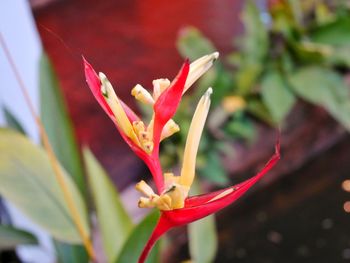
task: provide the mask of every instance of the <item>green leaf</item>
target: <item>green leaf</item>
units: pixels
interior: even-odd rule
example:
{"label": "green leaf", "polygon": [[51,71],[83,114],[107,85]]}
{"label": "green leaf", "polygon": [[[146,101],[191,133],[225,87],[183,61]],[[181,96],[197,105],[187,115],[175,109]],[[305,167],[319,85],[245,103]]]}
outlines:
{"label": "green leaf", "polygon": [[8,109],[4,107],[3,110],[6,121],[8,127],[13,129],[17,131],[22,134],[25,134],[25,130],[24,129],[17,119]]}
{"label": "green leaf", "polygon": [[[122,263],[137,262],[140,255],[154,228],[155,227],[159,217],[159,211],[155,210],[142,220],[134,229],[130,235],[128,239],[124,245],[122,250],[118,258],[114,263]],[[155,263],[159,262],[159,240],[152,250],[145,263]]]}
{"label": "green leaf", "polygon": [[298,95],[307,101],[323,107],[338,121],[348,130],[350,131],[350,100],[349,87],[344,82],[341,76],[332,70],[316,66],[311,66],[302,68],[289,77],[291,86]]}
{"label": "green leaf", "polygon": [[[190,253],[192,261],[196,263],[209,263],[214,262],[215,256],[217,252],[218,243],[216,229],[215,220],[215,216],[211,215],[188,225],[189,245]],[[196,195],[200,193],[200,188],[199,183],[195,181],[191,188],[191,193]]]}
{"label": "green leaf", "polygon": [[325,24],[315,28],[310,32],[310,39],[315,42],[324,44],[337,45],[350,45],[350,18],[347,16],[343,17],[341,17],[338,19],[330,23]]}
{"label": "green leaf", "polygon": [[261,90],[262,98],[270,113],[275,122],[279,123],[285,118],[292,108],[296,100],[294,95],[289,89],[286,82],[283,77],[279,72],[275,71],[268,71],[264,76],[261,82]]}
{"label": "green leaf", "polygon": [[194,27],[187,27],[182,29],[177,40],[177,48],[181,55],[190,59],[190,60],[194,60],[204,55],[217,51],[211,41],[202,34],[199,30]]}
{"label": "green leaf", "polygon": [[87,253],[84,247],[80,245],[75,245],[69,244],[55,240],[54,239],[54,243],[55,249],[57,254],[58,262],[63,263],[87,263],[89,262],[89,258]]}
{"label": "green leaf", "polygon": [[[42,227],[58,240],[65,241],[71,243],[81,243],[81,238],[72,219],[61,189],[57,181],[46,152],[39,147],[35,145],[22,135],[16,132],[6,129],[0,129],[0,194],[6,199],[13,204],[34,222]],[[62,167],[61,169],[65,181],[72,196],[81,218],[83,226],[86,232],[89,233],[86,210],[82,197],[71,178],[66,173]]]}
{"label": "green leaf", "polygon": [[71,121],[68,115],[67,111],[56,74],[49,59],[44,52],[40,60],[40,100],[41,118],[44,126],[49,138],[49,140],[57,157],[62,165],[71,176],[81,192],[85,197],[85,191],[83,171],[79,152],[77,144],[75,140],[74,134]]}
{"label": "green leaf", "polygon": [[37,245],[38,243],[37,238],[32,234],[26,231],[18,229],[8,225],[0,225],[0,250],[4,250],[11,249],[15,248],[18,245]]}
{"label": "green leaf", "polygon": [[269,111],[266,106],[260,99],[256,98],[250,98],[248,101],[247,107],[247,111],[251,114],[263,121],[273,126],[274,124],[274,122]]}
{"label": "green leaf", "polygon": [[115,262],[116,259],[131,231],[133,226],[130,218],[125,210],[115,187],[108,177],[106,173],[89,149],[85,148],[83,151],[85,163],[93,198],[95,205],[104,248],[109,263],[110,262]]}

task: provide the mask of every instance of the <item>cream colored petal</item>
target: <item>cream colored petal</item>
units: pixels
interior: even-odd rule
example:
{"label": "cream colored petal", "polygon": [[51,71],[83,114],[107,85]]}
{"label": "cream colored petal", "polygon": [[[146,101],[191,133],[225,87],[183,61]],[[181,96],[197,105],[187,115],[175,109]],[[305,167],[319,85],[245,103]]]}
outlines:
{"label": "cream colored petal", "polygon": [[133,96],[138,100],[146,104],[153,105],[154,103],[154,101],[152,95],[144,88],[139,84],[138,84],[132,89],[131,94]]}
{"label": "cream colored petal", "polygon": [[105,75],[101,72],[100,71],[99,76],[99,77],[101,81],[101,91],[107,103],[110,107],[113,113],[117,123],[118,127],[133,141],[138,145],[140,145],[140,144],[131,124],[121,104],[119,99],[115,93],[115,92],[111,84]]}
{"label": "cream colored petal", "polygon": [[234,191],[234,188],[229,188],[231,189],[228,189],[219,194],[208,201],[207,203],[220,199],[226,196]]}
{"label": "cream colored petal", "polygon": [[199,79],[202,75],[208,71],[213,64],[214,61],[219,57],[219,53],[218,52],[214,52],[214,53],[207,55],[204,56],[198,59],[190,64],[190,70],[186,81],[185,86],[183,93],[185,93],[191,86],[195,81]]}
{"label": "cream colored petal", "polygon": [[153,97],[154,101],[156,101],[160,95],[161,95],[163,91],[169,87],[171,83],[169,80],[170,79],[163,78],[161,79],[159,79],[153,80],[152,85],[153,83]]}
{"label": "cream colored petal", "polygon": [[143,194],[148,197],[151,197],[155,195],[155,194],[152,188],[143,180],[140,181],[140,182],[135,185],[135,189]]}
{"label": "cream colored petal", "polygon": [[180,131],[180,129],[179,125],[176,124],[174,120],[170,119],[165,125],[162,131],[161,136],[161,141],[166,138],[169,137],[175,133],[179,131]]}
{"label": "cream colored petal", "polygon": [[196,157],[197,155],[200,139],[204,126],[208,113],[210,105],[210,96],[212,93],[212,88],[209,88],[206,92],[202,97],[198,104],[191,123],[188,134],[185,147],[183,164],[181,172],[180,183],[182,185],[190,187],[192,185],[195,174]]}

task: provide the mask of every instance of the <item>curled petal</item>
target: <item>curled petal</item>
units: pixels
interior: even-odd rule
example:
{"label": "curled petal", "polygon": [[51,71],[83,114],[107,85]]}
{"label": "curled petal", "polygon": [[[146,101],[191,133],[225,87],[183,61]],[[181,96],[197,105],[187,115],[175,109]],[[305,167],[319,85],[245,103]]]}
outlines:
{"label": "curled petal", "polygon": [[155,151],[158,151],[161,134],[163,128],[166,123],[173,117],[180,102],[184,88],[185,83],[189,72],[189,63],[187,59],[183,65],[178,74],[171,84],[159,97],[155,103],[154,106],[155,117],[154,122],[153,137],[154,147]]}
{"label": "curled petal", "polygon": [[[239,184],[229,188],[227,188],[217,192],[199,196],[195,197],[188,198],[185,205],[185,208],[176,210],[166,211],[163,212],[164,216],[175,225],[180,225],[187,224],[194,221],[214,213],[224,208],[232,203],[238,199],[266,174],[277,163],[280,158],[280,145],[278,141],[275,148],[275,153],[258,174],[251,178]],[[223,193],[225,193],[218,198],[214,198]],[[231,189],[234,191],[227,191]]]}

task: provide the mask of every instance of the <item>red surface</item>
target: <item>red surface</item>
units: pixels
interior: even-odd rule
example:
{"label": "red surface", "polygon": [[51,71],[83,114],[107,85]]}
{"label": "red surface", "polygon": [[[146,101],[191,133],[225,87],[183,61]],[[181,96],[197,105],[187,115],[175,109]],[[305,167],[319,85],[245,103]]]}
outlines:
{"label": "red surface", "polygon": [[[43,9],[35,10],[35,16],[44,46],[52,60],[58,74],[79,141],[91,146],[94,152],[121,188],[131,180],[136,178],[144,171],[143,167],[121,139],[113,124],[95,101],[84,80],[84,73],[81,58],[82,54],[90,61],[96,70],[103,71],[113,84],[117,94],[126,102],[135,106],[129,90],[138,82],[145,87],[151,87],[151,80],[165,76],[172,80],[183,61],[176,50],[175,43],[179,30],[186,25],[193,25],[197,27],[214,42],[218,49],[223,54],[232,49],[232,39],[241,29],[238,15],[242,1],[228,0],[219,1],[209,0],[177,1],[145,0],[141,1],[115,0],[94,1],[68,0],[53,4]],[[54,34],[58,34],[60,41]],[[50,33],[47,29],[55,33]]]}

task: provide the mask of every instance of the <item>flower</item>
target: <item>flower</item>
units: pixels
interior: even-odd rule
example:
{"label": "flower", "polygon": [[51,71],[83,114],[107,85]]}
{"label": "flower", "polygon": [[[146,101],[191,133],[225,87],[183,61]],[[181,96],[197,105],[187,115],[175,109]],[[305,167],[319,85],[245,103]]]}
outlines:
{"label": "flower", "polygon": [[158,192],[161,193],[164,187],[159,160],[159,145],[162,140],[170,136],[179,130],[179,126],[171,119],[175,113],[184,92],[186,92],[194,82],[210,68],[219,55],[218,51],[214,53],[204,56],[190,64],[187,59],[184,63],[178,74],[172,82],[167,79],[158,79],[153,81],[153,94],[151,95],[148,91],[138,84],[132,89],[131,94],[138,100],[153,107],[153,117],[147,126],[122,100],[120,100],[117,96],[111,84],[105,75],[102,73],[97,74],[90,64],[83,57],[86,80],[93,94],[98,102],[115,124],[122,137],[130,147],[146,164],[149,168],[153,176]]}
{"label": "flower", "polygon": [[189,191],[195,176],[196,160],[200,139],[210,107],[210,97],[213,91],[212,87],[208,89],[199,101],[190,126],[186,142],[181,172],[178,177],[172,173],[163,173],[159,159],[159,143],[181,129],[172,119],[183,95],[194,82],[209,69],[218,57],[218,52],[204,56],[191,64],[186,60],[175,79],[171,82],[167,79],[158,79],[153,81],[153,95],[137,83],[130,93],[138,100],[153,107],[153,115],[151,120],[147,125],[125,104],[117,97],[111,84],[103,73],[96,74],[91,65],[84,58],[85,73],[87,82],[96,99],[115,124],[121,135],[134,152],[144,161],[150,170],[156,185],[158,194],[144,181],[139,182],[135,188],[145,196],[140,198],[138,204],[139,208],[157,208],[162,212],[158,222],[139,259],[139,263],[143,263],[154,244],[161,236],[171,228],[187,224],[219,211],[235,201],[247,191],[267,173],[280,159],[279,140],[276,144],[275,153],[261,171],[253,177],[237,185],[203,195],[189,197]]}
{"label": "flower", "polygon": [[277,162],[280,158],[280,148],[279,141],[276,142],[275,153],[260,172],[253,177],[237,185],[233,186],[214,192],[197,196],[187,197],[195,176],[196,157],[200,139],[208,113],[210,104],[210,96],[213,90],[209,88],[200,100],[195,111],[189,130],[185,148],[183,162],[180,176],[175,176],[171,173],[164,173],[164,181],[165,188],[161,195],[155,194],[151,188],[143,180],[136,185],[136,189],[146,196],[139,199],[139,207],[144,208],[156,207],[162,212],[159,220],[139,259],[139,263],[143,263],[155,242],[166,232],[171,228],[187,224],[200,219],[216,212],[231,204],[235,201],[264,176]]}

